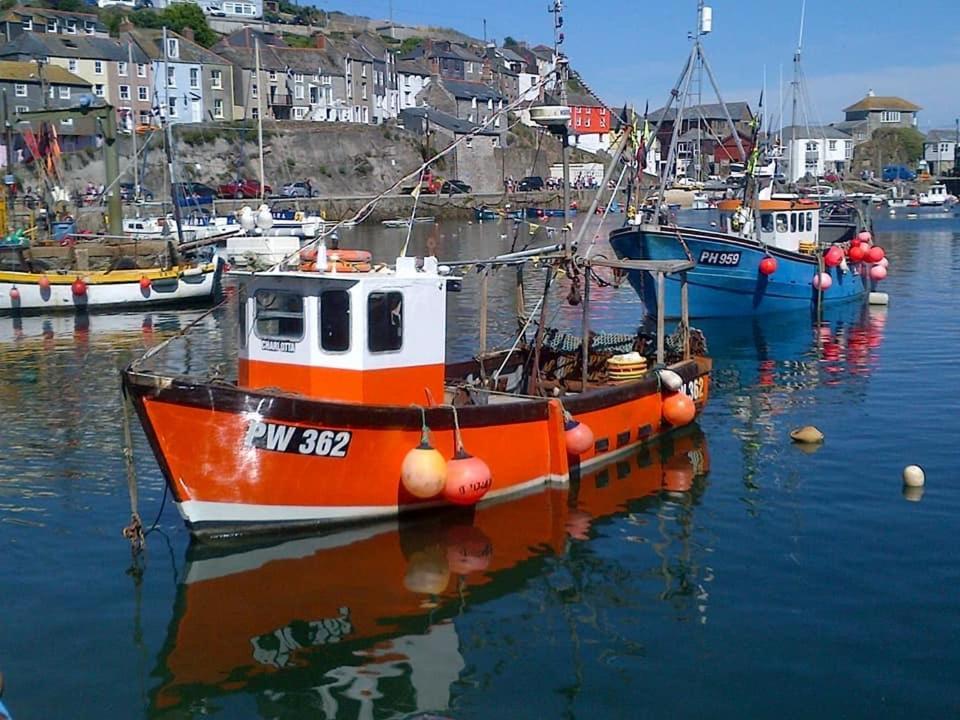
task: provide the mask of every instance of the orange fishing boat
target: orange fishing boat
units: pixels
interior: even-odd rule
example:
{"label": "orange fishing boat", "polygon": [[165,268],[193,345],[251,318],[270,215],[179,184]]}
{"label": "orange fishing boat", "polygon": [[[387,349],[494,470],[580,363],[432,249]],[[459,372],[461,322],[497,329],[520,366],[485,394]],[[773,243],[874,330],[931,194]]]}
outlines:
{"label": "orange fishing boat", "polygon": [[[193,534],[215,536],[381,518],[407,511],[489,501],[552,482],[567,483],[571,473],[604,463],[673,428],[691,423],[708,398],[710,361],[690,348],[697,335],[683,322],[669,344],[661,321],[658,336],[619,336],[600,353],[607,336],[587,333],[586,351],[563,357],[564,342],[548,344],[542,317],[534,342],[518,342],[510,352],[480,353],[476,361],[446,364],[446,294],[461,281],[434,258],[398,257],[395,267],[371,266],[368,252],[346,251],[336,257],[322,248],[298,269],[234,274],[239,284],[239,341],[237,382],[184,377],[146,370],[138,360],[124,371],[123,381],[179,509]],[[603,366],[611,348],[635,354],[641,369],[631,378],[611,377]],[[539,249],[526,252],[553,272],[572,258]],[[689,263],[674,261],[657,265],[658,271],[683,271]],[[519,262],[515,254],[483,262]],[[595,260],[597,264],[622,265],[620,261]]]}
{"label": "orange fishing boat", "polygon": [[[390,703],[404,683],[405,718],[414,710],[440,712],[448,707],[451,687],[467,664],[455,619],[468,609],[505,596],[529,584],[566,553],[567,542],[589,540],[596,528],[622,515],[655,508],[666,502],[692,506],[705,489],[710,457],[705,436],[694,425],[606,466],[574,478],[569,489],[553,489],[480,508],[406,520],[393,520],[276,542],[195,543],[190,546],[165,645],[153,675],[163,679],[151,693],[151,707],[166,713],[233,696],[256,696],[266,702],[280,695],[323,703],[325,717],[338,717],[347,705],[358,716],[394,717]],[[665,543],[661,550],[651,544],[634,546],[659,553],[684,553],[681,543]],[[675,562],[651,555],[652,573]],[[664,571],[665,582],[677,582]]]}

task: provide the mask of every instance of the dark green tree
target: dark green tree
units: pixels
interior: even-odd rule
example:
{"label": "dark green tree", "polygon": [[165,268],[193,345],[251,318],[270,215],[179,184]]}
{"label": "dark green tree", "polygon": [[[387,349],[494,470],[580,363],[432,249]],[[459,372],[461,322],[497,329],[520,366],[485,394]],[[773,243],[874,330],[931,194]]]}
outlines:
{"label": "dark green tree", "polygon": [[211,29],[203,12],[199,6],[191,3],[178,2],[170,5],[159,14],[163,25],[180,34],[185,27],[191,27],[194,32],[195,41],[205,47],[211,47],[218,39],[218,35]]}

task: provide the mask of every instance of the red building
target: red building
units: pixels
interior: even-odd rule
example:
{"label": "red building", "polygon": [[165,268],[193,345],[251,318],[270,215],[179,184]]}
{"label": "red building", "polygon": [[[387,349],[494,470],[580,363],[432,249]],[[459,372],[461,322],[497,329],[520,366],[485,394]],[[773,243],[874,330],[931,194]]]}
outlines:
{"label": "red building", "polygon": [[[571,110],[571,117],[569,127],[570,132],[575,135],[590,134],[604,134],[609,132],[611,128],[611,114],[609,109],[591,100],[587,95],[568,98],[568,103]],[[584,99],[595,104],[584,104]]]}

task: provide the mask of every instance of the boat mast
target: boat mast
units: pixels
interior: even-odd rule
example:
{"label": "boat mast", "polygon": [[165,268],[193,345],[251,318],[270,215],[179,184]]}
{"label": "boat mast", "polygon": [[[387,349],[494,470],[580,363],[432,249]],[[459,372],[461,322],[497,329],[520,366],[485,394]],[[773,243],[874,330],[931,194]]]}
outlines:
{"label": "boat mast", "polygon": [[[550,10],[554,17],[554,54],[558,77],[560,106],[566,107],[568,100],[568,89],[569,71],[568,60],[561,48],[564,38],[561,28],[563,24],[563,18],[561,14],[563,10],[562,0],[555,0]],[[569,129],[565,127],[561,137],[561,151],[563,182],[562,195],[564,227],[563,226],[564,252],[568,258],[571,254],[571,239],[568,227],[570,220],[569,143]]]}
{"label": "boat mast", "polygon": [[794,168],[794,159],[796,155],[797,165],[800,165],[801,154],[797,151],[796,142],[797,115],[800,77],[800,64],[802,49],[803,32],[805,16],[805,0],[803,0],[801,10],[800,29],[797,47],[793,59],[792,101],[790,156],[790,165],[791,183],[803,176],[796,173],[799,168]]}
{"label": "boat mast", "polygon": [[[177,194],[177,187],[172,148],[173,143],[171,123],[169,116],[170,112],[169,93],[170,82],[169,75],[169,60],[167,30],[165,25],[162,34],[164,58],[164,99],[166,107],[160,117],[164,119],[164,145],[169,177],[174,216],[176,227],[178,245],[184,245],[180,203]],[[184,200],[188,197],[184,186],[183,191]],[[171,258],[172,263],[175,258]]]}
{"label": "boat mast", "polygon": [[258,149],[260,190],[259,195],[260,202],[263,203],[265,194],[265,181],[263,151],[263,130],[262,91],[260,59],[260,49],[259,38],[256,34],[254,37],[255,61],[255,79],[257,90],[257,110],[258,132]]}
{"label": "boat mast", "polygon": [[[140,197],[139,164],[137,141],[137,127],[133,106],[132,83],[131,86],[131,109],[128,115],[131,127],[132,154],[133,172],[133,191],[132,195],[135,206],[136,217],[140,217],[140,206],[139,201]],[[128,42],[128,58],[127,69],[128,77],[133,77],[133,42]]]}

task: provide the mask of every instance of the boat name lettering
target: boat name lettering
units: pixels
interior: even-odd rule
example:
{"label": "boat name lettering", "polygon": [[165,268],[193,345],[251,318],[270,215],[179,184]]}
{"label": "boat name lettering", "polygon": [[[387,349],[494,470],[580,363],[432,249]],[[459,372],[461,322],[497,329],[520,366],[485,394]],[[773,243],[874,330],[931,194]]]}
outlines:
{"label": "boat name lettering", "polygon": [[326,429],[306,428],[278,423],[271,423],[254,420],[249,423],[244,442],[244,447],[299,454],[338,458],[346,457],[352,438],[352,433],[348,431]]}
{"label": "boat name lettering", "polygon": [[701,376],[685,382],[682,388],[682,392],[692,398],[696,402],[701,401],[705,388],[705,379]]}
{"label": "boat name lettering", "polygon": [[699,258],[698,263],[708,265],[731,266],[738,266],[740,262],[741,252],[723,252],[707,250],[702,250]]}
{"label": "boat name lettering", "polygon": [[274,340],[262,340],[262,349],[265,351],[276,351],[290,353],[295,353],[296,343],[290,341]]}

